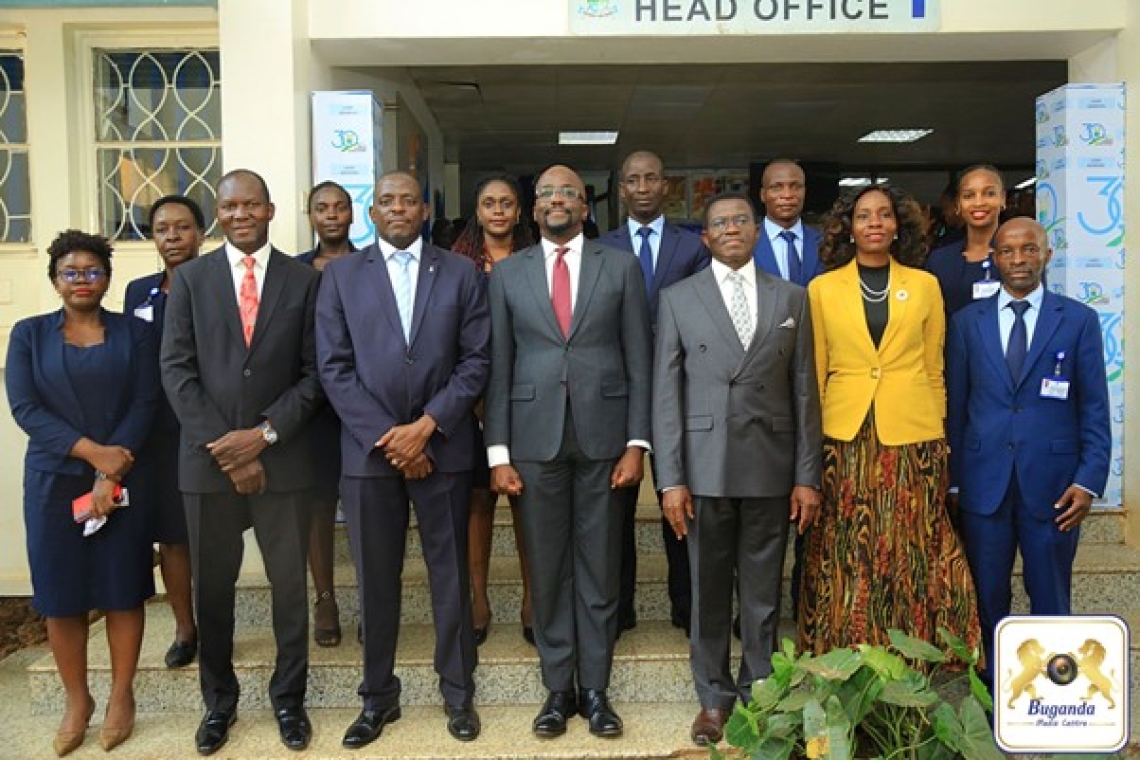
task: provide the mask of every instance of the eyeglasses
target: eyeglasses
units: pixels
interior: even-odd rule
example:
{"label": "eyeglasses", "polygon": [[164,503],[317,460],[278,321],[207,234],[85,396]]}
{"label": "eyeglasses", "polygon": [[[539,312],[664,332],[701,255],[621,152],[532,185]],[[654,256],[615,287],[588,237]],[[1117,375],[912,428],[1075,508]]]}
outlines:
{"label": "eyeglasses", "polygon": [[81,281],[87,283],[93,283],[107,276],[107,272],[103,269],[95,268],[83,269],[85,270],[69,269],[63,269],[58,272],[58,277],[69,284],[74,284]]}
{"label": "eyeglasses", "polygon": [[558,187],[550,186],[544,186],[537,188],[535,194],[537,199],[545,201],[549,201],[556,196],[562,199],[569,201],[579,200],[583,198],[584,194],[576,187],[568,185]]}
{"label": "eyeglasses", "polygon": [[707,227],[710,232],[720,234],[728,230],[729,226],[734,226],[738,228],[746,228],[756,223],[750,215],[744,214],[740,214],[729,217],[719,217],[709,220]]}

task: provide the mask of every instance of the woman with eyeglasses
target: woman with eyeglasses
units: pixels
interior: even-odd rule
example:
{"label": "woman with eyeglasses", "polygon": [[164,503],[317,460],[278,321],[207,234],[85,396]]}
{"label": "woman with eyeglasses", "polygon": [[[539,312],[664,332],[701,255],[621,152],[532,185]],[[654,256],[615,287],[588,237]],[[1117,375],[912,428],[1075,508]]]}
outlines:
{"label": "woman with eyeglasses", "polygon": [[[104,611],[113,680],[98,741],[108,751],[129,738],[135,722],[134,680],[144,627],[144,601],[154,594],[148,512],[151,506],[131,495],[136,455],[147,436],[159,396],[157,349],[152,331],[138,319],[102,309],[111,276],[112,245],[103,237],[68,229],[49,245],[48,275],[63,304],[59,311],[20,320],[11,331],[5,376],[8,398],[15,421],[29,436],[24,469],[24,516],[35,609],[46,617],[49,642],[65,692],[65,712],[54,739],[54,751],[61,757],[81,746],[96,705],[87,683],[87,652],[90,611]],[[88,516],[77,515],[74,501],[89,499]]]}
{"label": "woman with eyeglasses", "polygon": [[[182,496],[178,483],[179,464],[180,424],[164,393],[160,395],[152,427],[142,453],[139,476],[147,479],[151,510],[152,538],[159,546],[159,565],[167,600],[175,620],[174,638],[164,657],[166,668],[181,668],[190,664],[197,654],[197,632],[192,601],[191,568],[188,530]],[[206,222],[201,208],[193,199],[179,195],[169,195],[156,200],[149,210],[149,221],[154,244],[163,264],[162,271],[130,281],[125,291],[123,312],[152,326],[156,343],[161,342],[167,296],[176,267],[197,257],[205,237]]]}
{"label": "woman with eyeglasses", "polygon": [[[476,187],[476,210],[453,245],[453,251],[472,259],[480,270],[488,274],[494,265],[514,253],[533,244],[534,238],[529,225],[523,220],[518,183],[508,175],[492,175],[482,180]],[[492,617],[488,593],[488,581],[494,518],[497,496],[490,491],[489,470],[485,464],[475,469],[470,504],[469,531],[469,567],[473,600],[472,609],[474,635],[477,644],[482,644],[487,638]],[[523,596],[520,614],[523,636],[529,644],[534,644],[529,587],[529,566],[517,518],[514,522],[516,542],[523,584]],[[481,444],[477,449],[485,454],[485,448]],[[482,405],[477,409],[482,416]],[[512,498],[512,511],[516,507]]]}
{"label": "woman with eyeglasses", "polygon": [[947,450],[945,434],[946,396],[943,374],[944,310],[937,279],[920,268],[926,251],[921,210],[911,197],[885,185],[874,185],[838,199],[826,218],[820,254],[827,271],[808,285],[823,419],[824,465],[821,514],[807,536],[798,614],[800,647],[819,654],[837,647],[887,643],[891,628],[940,645],[938,630],[944,627],[973,645],[980,640],[975,594],[964,552],[945,509]]}

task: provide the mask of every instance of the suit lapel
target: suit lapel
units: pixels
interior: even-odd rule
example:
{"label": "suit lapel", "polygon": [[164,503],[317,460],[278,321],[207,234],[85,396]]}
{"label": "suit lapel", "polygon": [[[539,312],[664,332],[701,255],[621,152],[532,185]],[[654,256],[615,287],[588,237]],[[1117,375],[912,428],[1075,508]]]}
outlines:
{"label": "suit lapel", "polygon": [[371,290],[375,293],[388,324],[388,328],[403,339],[403,331],[395,298],[393,286],[390,279],[386,261],[378,245],[374,243],[365,249],[366,263],[365,270],[367,276],[371,283]]}
{"label": "suit lapel", "polygon": [[839,286],[842,291],[836,300],[842,304],[846,314],[848,322],[852,325],[852,332],[858,336],[859,349],[869,358],[877,358],[878,352],[871,337],[867,324],[856,261],[853,260],[837,271],[839,275]]}
{"label": "suit lapel", "polygon": [[757,271],[757,317],[752,340],[745,354],[745,361],[749,360],[759,349],[774,326],[775,316],[776,287],[772,282],[762,277]]}
{"label": "suit lapel", "polygon": [[1025,381],[1032,369],[1043,353],[1044,347],[1050,340],[1062,323],[1064,306],[1062,301],[1052,298],[1050,293],[1046,291],[1043,298],[1040,312],[1037,319],[1032,340],[1023,366],[1022,375],[1018,380],[1018,387]]}
{"label": "suit lapel", "polygon": [[[53,321],[53,328],[50,332],[50,338],[54,343],[50,353],[51,361],[55,366],[44,366],[44,375],[57,388],[56,401],[67,409],[67,419],[79,427],[83,419],[82,409],[70,379],[70,374],[66,372],[65,345],[66,341],[63,333],[64,319],[64,313],[62,309],[57,312]],[[105,339],[109,338],[109,330],[105,328]]]}
{"label": "suit lapel", "polygon": [[545,254],[541,244],[537,244],[526,250],[515,255],[524,256],[527,261],[527,279],[535,299],[536,307],[545,318],[551,332],[561,340],[565,339],[555,317],[550,291],[545,269]]}
{"label": "suit lapel", "polygon": [[234,279],[224,246],[211,254],[213,261],[211,265],[210,279],[214,281],[211,288],[216,300],[216,312],[236,340],[244,347],[245,343],[242,331],[240,312],[234,285]]}
{"label": "suit lapel", "polygon": [[983,348],[983,352],[992,366],[992,371],[1003,379],[1008,390],[1014,390],[1014,384],[1006,364],[1001,342],[999,318],[997,307],[997,297],[995,296],[986,302],[986,307],[978,313],[976,325]]}
{"label": "suit lapel", "polygon": [[781,276],[767,232],[762,222],[760,223],[759,235],[754,254],[754,259],[757,267],[762,270],[777,277]]}
{"label": "suit lapel", "polygon": [[409,346],[414,344],[435,284],[440,264],[440,254],[438,250],[431,246],[425,244],[422,248],[421,256],[414,300],[413,315],[410,330]]}
{"label": "suit lapel", "polygon": [[583,245],[578,282],[578,290],[574,305],[572,322],[568,339],[573,337],[588,310],[588,304],[593,294],[603,266],[605,257],[603,249],[590,241],[586,241]]}
{"label": "suit lapel", "polygon": [[694,285],[698,297],[713,322],[724,338],[724,342],[737,357],[742,359],[745,353],[730,316],[712,267],[708,267],[695,276],[699,278]]}
{"label": "suit lapel", "polygon": [[651,299],[660,291],[660,283],[665,280],[665,276],[672,266],[675,259],[680,237],[668,224],[663,229],[661,244],[658,251],[658,255],[654,272],[652,293],[648,294]]}
{"label": "suit lapel", "polygon": [[797,283],[805,287],[819,269],[818,242],[818,233],[811,227],[803,224],[804,239],[801,251],[802,264],[801,269],[803,282]]}
{"label": "suit lapel", "polygon": [[257,349],[271,320],[288,278],[284,259],[285,254],[272,247],[267,262],[265,278],[260,296],[256,321],[249,348],[250,353]]}
{"label": "suit lapel", "polygon": [[878,347],[880,354],[889,349],[891,344],[905,322],[911,295],[909,288],[910,279],[908,269],[899,264],[891,257],[890,264],[888,306],[888,320]]}

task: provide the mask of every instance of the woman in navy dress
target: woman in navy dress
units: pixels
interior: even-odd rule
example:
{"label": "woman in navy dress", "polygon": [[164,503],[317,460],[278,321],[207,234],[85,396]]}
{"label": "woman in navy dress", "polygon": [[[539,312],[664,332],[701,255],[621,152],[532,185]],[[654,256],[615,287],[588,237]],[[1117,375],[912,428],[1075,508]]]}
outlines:
{"label": "woman in navy dress", "polygon": [[[519,187],[514,179],[506,175],[493,175],[483,179],[476,187],[476,211],[453,244],[452,250],[473,260],[481,271],[489,275],[491,268],[498,262],[535,242],[529,226],[523,219]],[[469,568],[473,600],[472,607],[473,626],[476,643],[481,645],[487,639],[491,618],[488,584],[494,517],[498,497],[490,489],[489,468],[485,460],[473,470],[469,523]],[[521,536],[520,522],[515,520],[514,525],[523,586],[522,608],[520,614],[523,636],[529,644],[534,644],[529,586],[529,564]],[[486,449],[481,445],[476,449],[485,455]],[[482,417],[482,405],[476,409]]]}
{"label": "woman in navy dress", "polygon": [[[334,533],[336,509],[339,500],[340,458],[340,422],[331,405],[326,403],[314,417],[310,427],[313,460],[316,467],[317,483],[313,490],[313,504],[308,553],[309,565],[315,591],[313,633],[315,644],[324,647],[338,646],[342,637],[334,580]],[[308,210],[310,223],[319,240],[318,247],[297,256],[298,260],[320,270],[329,262],[357,250],[348,238],[353,220],[352,200],[346,190],[336,182],[326,181],[316,185],[310,192]]]}
{"label": "woman in navy dress", "polygon": [[[46,619],[49,642],[66,694],[65,714],[55,737],[54,750],[62,757],[81,745],[95,706],[87,682],[88,613],[96,608],[105,612],[112,673],[111,689],[99,743],[108,750],[126,740],[133,729],[135,712],[133,686],[145,621],[143,604],[154,592],[148,506],[141,498],[121,507],[112,497],[117,484],[132,488],[134,460],[148,433],[159,395],[157,349],[152,332],[138,320],[103,310],[101,304],[110,283],[112,249],[106,238],[70,230],[59,235],[49,247],[48,274],[64,305],[60,311],[20,320],[11,332],[5,377],[9,402],[16,422],[29,436],[24,473],[24,515],[34,606]],[[74,522],[71,502],[90,491],[93,517],[107,519],[100,529],[85,538],[85,525]]]}
{"label": "woman in navy dress", "polygon": [[965,237],[930,252],[925,267],[937,278],[943,295],[947,324],[955,312],[977,299],[995,295],[1000,287],[1000,279],[992,258],[992,242],[1000,221],[1000,215],[1005,206],[1005,193],[1003,180],[998,170],[992,166],[982,164],[967,167],[958,176],[956,194],[956,208],[966,228]]}
{"label": "woman in navy dress", "polygon": [[[140,476],[146,478],[152,528],[151,539],[159,544],[160,569],[168,601],[175,619],[175,637],[165,655],[165,663],[168,668],[184,667],[192,662],[197,652],[197,634],[191,594],[191,571],[188,533],[182,497],[178,484],[179,422],[163,393],[160,398],[153,425],[141,456]],[[176,267],[198,256],[205,234],[205,217],[199,205],[192,199],[179,195],[168,195],[157,200],[149,210],[149,222],[156,249],[164,264],[163,271],[134,280],[127,285],[124,301],[124,313],[141,319],[153,328],[156,343],[160,344],[167,293]]]}

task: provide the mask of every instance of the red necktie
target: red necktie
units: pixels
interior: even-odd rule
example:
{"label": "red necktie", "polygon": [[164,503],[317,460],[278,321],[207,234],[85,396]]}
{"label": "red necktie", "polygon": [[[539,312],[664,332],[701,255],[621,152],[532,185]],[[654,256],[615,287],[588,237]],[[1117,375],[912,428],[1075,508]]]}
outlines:
{"label": "red necktie", "polygon": [[254,269],[256,259],[252,256],[246,256],[243,260],[246,270],[240,288],[239,308],[244,338],[248,349],[251,343],[258,310],[259,300]]}
{"label": "red necktie", "polygon": [[568,247],[557,247],[555,250],[557,255],[553,268],[551,295],[551,300],[556,319],[562,331],[564,337],[568,337],[572,318],[572,306],[570,276],[568,266],[564,258],[569,251]]}

